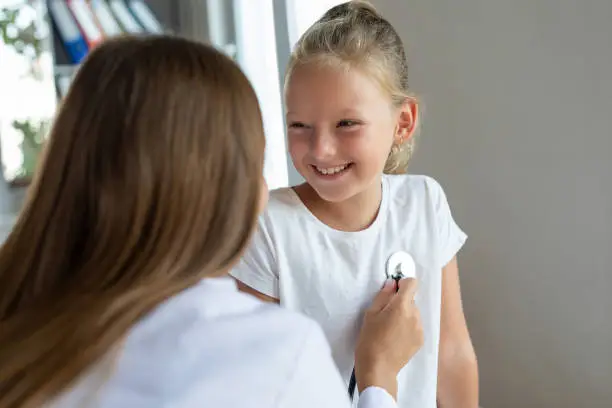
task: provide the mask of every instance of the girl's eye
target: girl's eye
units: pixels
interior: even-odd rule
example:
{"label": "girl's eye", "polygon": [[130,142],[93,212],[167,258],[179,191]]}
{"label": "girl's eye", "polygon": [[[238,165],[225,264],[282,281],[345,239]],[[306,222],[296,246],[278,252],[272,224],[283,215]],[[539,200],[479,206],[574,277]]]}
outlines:
{"label": "girl's eye", "polygon": [[293,122],[289,124],[290,129],[291,128],[303,128],[307,127],[302,123],[298,122]]}
{"label": "girl's eye", "polygon": [[356,121],[350,120],[342,120],[338,122],[337,127],[349,127],[354,126],[358,124]]}

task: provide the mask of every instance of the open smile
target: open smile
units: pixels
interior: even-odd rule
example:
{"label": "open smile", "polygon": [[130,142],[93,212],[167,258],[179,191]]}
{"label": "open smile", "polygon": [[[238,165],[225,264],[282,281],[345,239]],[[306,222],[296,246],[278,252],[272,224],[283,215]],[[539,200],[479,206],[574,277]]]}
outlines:
{"label": "open smile", "polygon": [[312,165],[311,166],[315,173],[321,177],[331,179],[336,178],[342,175],[352,168],[353,163],[343,163],[345,164],[335,166],[325,167],[320,166]]}

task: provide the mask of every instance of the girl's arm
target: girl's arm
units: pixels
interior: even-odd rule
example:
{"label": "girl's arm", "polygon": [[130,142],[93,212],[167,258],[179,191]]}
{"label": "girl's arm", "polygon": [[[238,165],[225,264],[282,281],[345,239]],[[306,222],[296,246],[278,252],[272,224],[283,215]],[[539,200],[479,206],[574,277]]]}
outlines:
{"label": "girl's arm", "polygon": [[256,290],[236,279],[235,278],[237,285],[238,289],[242,292],[247,293],[254,296],[263,301],[273,303],[279,303],[279,299],[266,295]]}
{"label": "girl's arm", "polygon": [[478,370],[476,355],[471,341],[462,307],[458,267],[456,258],[453,258],[442,270],[442,290],[441,323],[439,354],[438,388],[437,393],[440,408],[475,408],[479,407]]}
{"label": "girl's arm", "polygon": [[276,249],[271,238],[270,228],[270,224],[266,221],[266,217],[260,217],[257,228],[254,232],[248,247],[243,254],[239,262],[234,266],[230,272],[230,276],[234,278],[240,291],[251,295],[266,302],[279,303],[280,294],[279,291],[279,277],[276,258]]}

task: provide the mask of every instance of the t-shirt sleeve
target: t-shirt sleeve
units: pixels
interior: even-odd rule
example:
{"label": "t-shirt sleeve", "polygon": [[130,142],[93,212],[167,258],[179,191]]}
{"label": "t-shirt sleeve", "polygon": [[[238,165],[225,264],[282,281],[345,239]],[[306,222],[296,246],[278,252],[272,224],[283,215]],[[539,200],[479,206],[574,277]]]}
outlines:
{"label": "t-shirt sleeve", "polygon": [[231,270],[230,275],[241,282],[265,295],[279,299],[279,278],[274,244],[264,214],[260,218],[249,245],[238,264]]}
{"label": "t-shirt sleeve", "polygon": [[435,223],[438,245],[438,261],[442,267],[448,264],[463,246],[466,241],[467,237],[466,233],[458,226],[453,217],[445,192],[439,183],[432,179],[428,179],[428,187],[431,199],[431,202],[436,219]]}

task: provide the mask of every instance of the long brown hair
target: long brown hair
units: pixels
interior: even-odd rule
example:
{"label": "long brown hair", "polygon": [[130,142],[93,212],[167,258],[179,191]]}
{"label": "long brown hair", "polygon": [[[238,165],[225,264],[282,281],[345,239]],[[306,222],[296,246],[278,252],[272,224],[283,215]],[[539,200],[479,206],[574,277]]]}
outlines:
{"label": "long brown hair", "polygon": [[83,373],[115,347],[137,321],[164,300],[205,278],[219,275],[228,270],[247,245],[257,217],[262,177],[264,134],[258,103],[253,89],[240,69],[228,58],[211,47],[183,39],[162,36],[145,38],[122,38],[106,42],[93,51],[78,72],[56,118],[39,171],[15,227],[0,250],[0,408],[41,406],[69,386]]}

